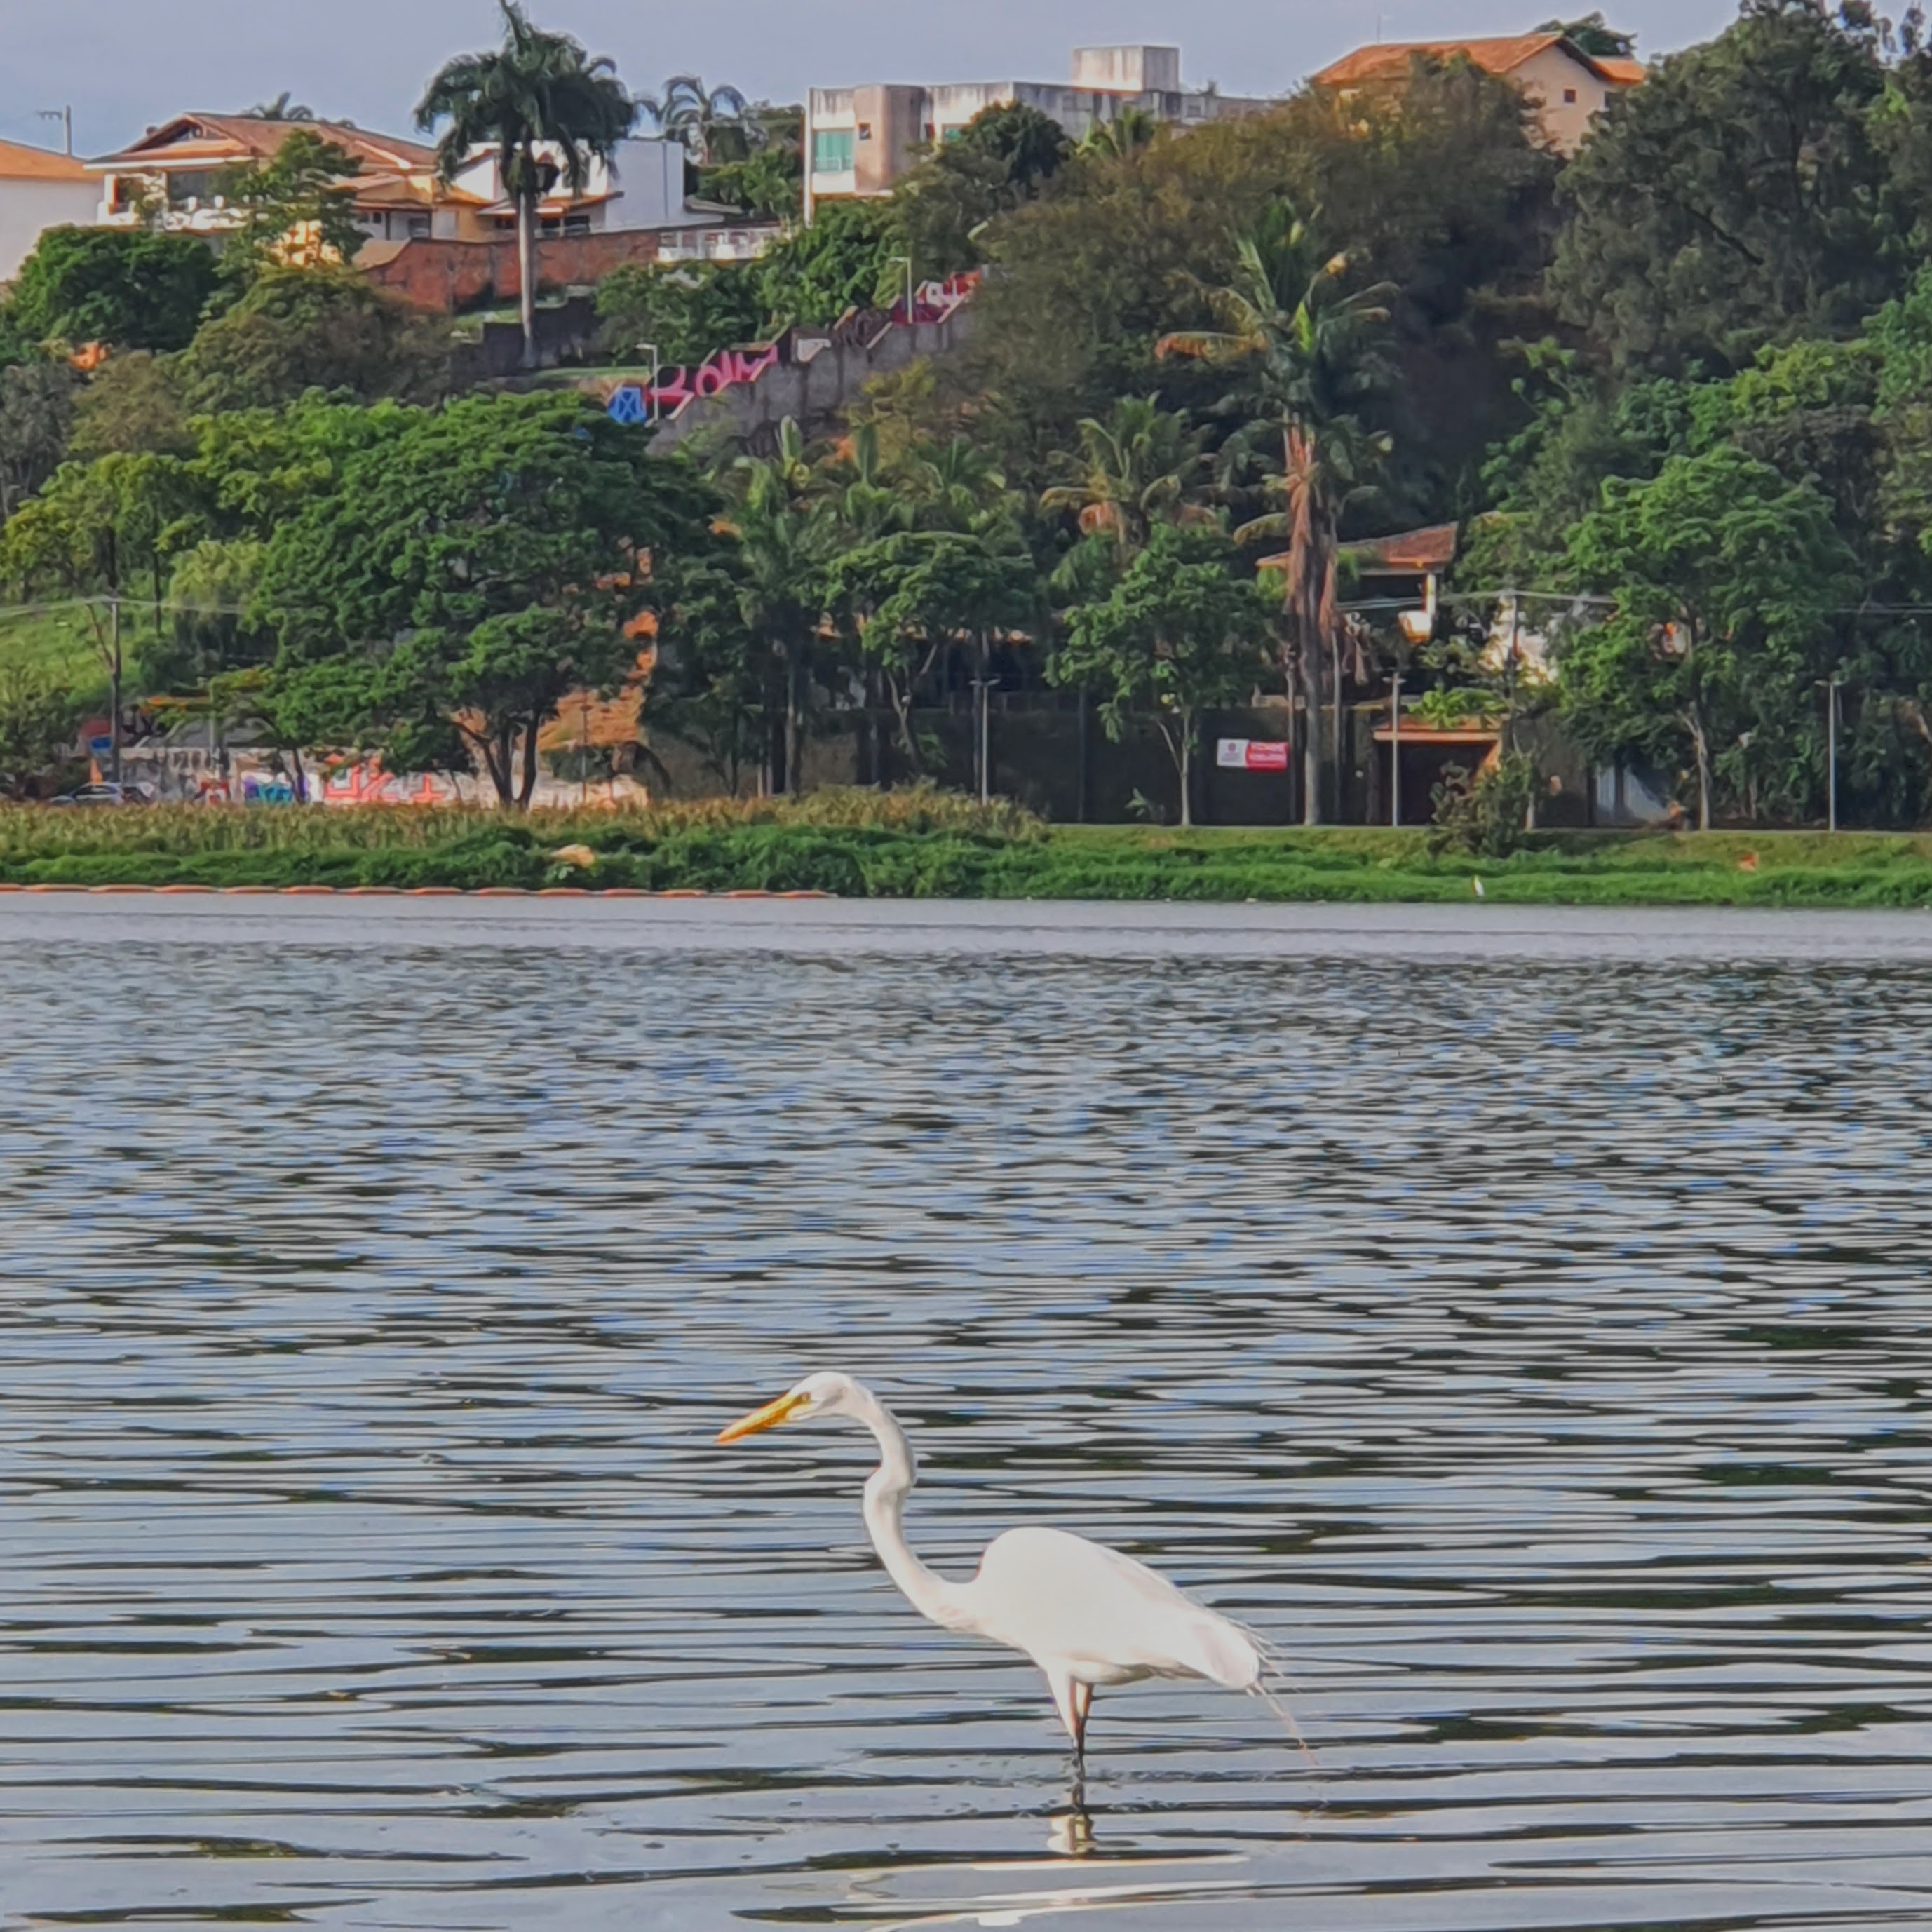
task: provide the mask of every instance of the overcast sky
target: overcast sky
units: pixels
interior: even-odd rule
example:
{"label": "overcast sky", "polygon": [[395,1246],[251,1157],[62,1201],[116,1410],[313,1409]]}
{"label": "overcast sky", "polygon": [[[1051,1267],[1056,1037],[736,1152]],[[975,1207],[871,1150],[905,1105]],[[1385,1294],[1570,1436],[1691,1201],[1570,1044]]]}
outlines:
{"label": "overcast sky", "polygon": [[[1280,93],[1348,47],[1379,37],[1390,40],[1522,32],[1538,24],[1554,0],[730,0],[730,4],[640,4],[640,0],[536,0],[534,16],[613,56],[633,90],[652,92],[665,75],[688,70],[776,100],[800,100],[806,87],[868,80],[1060,80],[1075,44],[1179,44],[1189,84],[1214,80],[1228,93]],[[36,111],[71,104],[79,152],[108,152],[176,111],[238,110],[288,89],[320,113],[404,134],[423,82],[448,53],[491,43],[497,36],[493,0],[0,0],[0,138],[58,145],[58,129]],[[1653,55],[1715,32],[1735,14],[1734,0],[1619,0],[1605,10]]]}

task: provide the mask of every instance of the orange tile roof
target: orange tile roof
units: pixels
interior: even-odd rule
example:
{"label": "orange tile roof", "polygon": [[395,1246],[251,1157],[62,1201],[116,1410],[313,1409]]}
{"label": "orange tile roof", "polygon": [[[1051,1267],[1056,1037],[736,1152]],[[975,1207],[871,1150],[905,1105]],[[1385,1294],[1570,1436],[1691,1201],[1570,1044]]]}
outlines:
{"label": "orange tile roof", "polygon": [[1344,544],[1342,548],[1365,568],[1400,572],[1426,572],[1445,569],[1454,562],[1458,548],[1459,525],[1453,522]]}
{"label": "orange tile roof", "polygon": [[1378,44],[1358,49],[1316,74],[1315,84],[1332,88],[1400,80],[1406,76],[1413,59],[1420,56],[1444,61],[1461,56],[1492,75],[1506,76],[1528,61],[1553,47],[1563,46],[1576,61],[1614,80],[1633,82],[1642,78],[1642,68],[1634,60],[1598,60],[1583,53],[1557,32],[1544,32],[1519,36],[1426,42]]}
{"label": "orange tile roof", "polygon": [[86,182],[92,179],[84,163],[64,154],[26,145],[0,140],[0,179],[68,182]]}
{"label": "orange tile roof", "polygon": [[152,130],[127,148],[91,163],[95,170],[116,167],[130,169],[171,161],[243,162],[271,158],[292,133],[306,128],[344,148],[373,172],[433,169],[435,151],[421,144],[325,121],[278,122],[255,116],[194,113],[178,116]]}
{"label": "orange tile roof", "polygon": [[1593,65],[1607,78],[1622,85],[1634,86],[1645,80],[1646,70],[1642,62],[1631,57],[1593,56],[1590,57]]}

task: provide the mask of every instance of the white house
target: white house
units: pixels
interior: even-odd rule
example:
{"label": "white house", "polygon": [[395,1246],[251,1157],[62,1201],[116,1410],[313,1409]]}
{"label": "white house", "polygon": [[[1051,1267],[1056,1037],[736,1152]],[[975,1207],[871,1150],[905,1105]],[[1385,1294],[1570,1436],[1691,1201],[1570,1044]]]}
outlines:
{"label": "white house", "polygon": [[64,154],[32,146],[0,140],[0,284],[11,280],[46,228],[64,226],[93,226],[99,220],[99,184],[80,161]]}

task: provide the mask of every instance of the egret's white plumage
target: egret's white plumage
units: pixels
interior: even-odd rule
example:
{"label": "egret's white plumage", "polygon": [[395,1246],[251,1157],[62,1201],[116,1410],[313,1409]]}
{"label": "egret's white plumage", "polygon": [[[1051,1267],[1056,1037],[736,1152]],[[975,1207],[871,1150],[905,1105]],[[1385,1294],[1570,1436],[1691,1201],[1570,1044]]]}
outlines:
{"label": "egret's white plumage", "polygon": [[784,1396],[723,1431],[718,1440],[728,1442],[794,1419],[843,1415],[868,1427],[878,1444],[881,1462],[864,1486],[863,1514],[870,1536],[887,1571],[917,1610],[940,1626],[988,1638],[1029,1656],[1043,1672],[1077,1753],[1082,1751],[1093,1689],[1152,1677],[1199,1678],[1240,1691],[1259,1688],[1265,1660],[1254,1640],[1236,1624],[1192,1599],[1153,1570],[1122,1553],[1060,1529],[1033,1526],[1007,1531],[990,1544],[971,1582],[952,1582],[929,1569],[910,1549],[902,1529],[903,1501],[916,1480],[916,1466],[902,1429],[871,1390],[848,1376],[832,1373],[811,1376]]}

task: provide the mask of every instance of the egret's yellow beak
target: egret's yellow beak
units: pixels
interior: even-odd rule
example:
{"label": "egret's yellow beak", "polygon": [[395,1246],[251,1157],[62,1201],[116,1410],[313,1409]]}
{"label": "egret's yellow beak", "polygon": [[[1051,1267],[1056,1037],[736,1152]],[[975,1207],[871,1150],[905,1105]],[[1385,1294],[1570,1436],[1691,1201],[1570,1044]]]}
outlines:
{"label": "egret's yellow beak", "polygon": [[792,1391],[744,1417],[722,1431],[716,1440],[719,1444],[726,1444],[778,1426],[809,1403],[810,1397],[800,1391]]}

